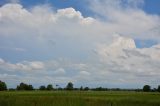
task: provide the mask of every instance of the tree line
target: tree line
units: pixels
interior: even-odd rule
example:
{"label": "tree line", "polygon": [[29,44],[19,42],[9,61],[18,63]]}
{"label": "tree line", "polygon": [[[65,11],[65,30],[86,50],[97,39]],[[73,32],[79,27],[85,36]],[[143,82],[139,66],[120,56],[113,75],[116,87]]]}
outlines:
{"label": "tree line", "polygon": [[151,89],[151,86],[149,85],[144,85],[142,89],[128,89],[112,88],[105,88],[101,87],[93,88],[85,87],[81,86],[80,88],[74,88],[74,86],[72,82],[68,82],[68,83],[65,88],[62,88],[58,86],[60,85],[56,85],[57,88],[54,88],[52,84],[48,84],[47,86],[43,85],[42,85],[37,89],[35,89],[32,85],[21,82],[16,88],[11,88],[7,89],[7,87],[6,83],[0,80],[0,91],[4,91],[8,90],[12,91],[15,90],[19,91],[24,90],[24,91],[39,90],[43,91],[48,90],[48,91],[57,90],[73,90],[86,91],[90,91],[88,90],[95,91],[137,91],[152,92],[160,92],[160,85],[156,88]]}

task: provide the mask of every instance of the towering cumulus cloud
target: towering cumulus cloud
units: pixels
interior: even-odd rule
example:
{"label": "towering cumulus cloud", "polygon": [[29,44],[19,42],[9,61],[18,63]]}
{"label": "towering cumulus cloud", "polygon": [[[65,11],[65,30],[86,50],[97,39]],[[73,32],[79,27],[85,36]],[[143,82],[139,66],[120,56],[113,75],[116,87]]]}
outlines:
{"label": "towering cumulus cloud", "polygon": [[[47,5],[38,5],[31,8],[24,8],[21,4],[17,4],[18,0],[13,0],[14,2],[6,4],[0,7],[0,80],[6,81],[9,86],[12,87],[20,82],[25,82],[30,83],[36,86],[47,83],[56,83],[63,85],[70,81],[74,82],[78,86],[82,85],[95,86],[125,87],[141,87],[142,84],[148,83],[154,86],[160,81],[160,65],[160,38],[159,33],[160,27],[160,16],[148,14],[141,9],[144,1],[140,0],[129,0],[123,4],[123,0],[115,0],[113,3],[112,0],[93,0],[92,2],[88,1],[88,9],[94,13],[94,16],[86,17],[79,11],[73,8],[55,9],[54,7]],[[135,41],[137,40],[142,41],[150,40],[156,42],[154,45],[147,44],[150,46],[139,48]]]}

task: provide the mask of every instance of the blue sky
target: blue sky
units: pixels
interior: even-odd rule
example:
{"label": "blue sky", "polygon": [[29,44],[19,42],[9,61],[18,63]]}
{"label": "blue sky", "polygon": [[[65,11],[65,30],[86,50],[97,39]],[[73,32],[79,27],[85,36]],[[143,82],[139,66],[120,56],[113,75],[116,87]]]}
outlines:
{"label": "blue sky", "polygon": [[[93,13],[90,12],[92,11],[90,11],[86,8],[87,4],[88,3],[84,0],[78,1],[80,0],[20,0],[20,3],[25,7],[29,8],[36,5],[48,4],[54,6],[56,8],[65,8],[72,7],[76,9],[77,10],[81,11],[84,15],[88,16]],[[2,0],[0,3],[3,4],[8,3],[6,2],[11,2],[7,0]]]}
{"label": "blue sky", "polygon": [[155,87],[159,84],[160,80],[159,76],[160,52],[160,1],[158,0],[1,0],[0,3],[0,50],[0,80],[6,81],[10,88],[21,82],[24,82],[32,84],[36,87],[41,85],[50,83],[54,85],[58,84],[64,87],[67,82],[72,81],[77,87],[84,86],[94,87],[98,86],[109,87],[134,88],[139,88],[145,84],[149,84]]}
{"label": "blue sky", "polygon": [[[89,11],[87,7],[88,3],[87,0],[80,0],[82,1],[76,0],[20,0],[20,3],[25,7],[31,7],[35,5],[45,4],[49,4],[52,5],[57,8],[63,8],[72,7],[79,11],[81,11],[83,14],[84,15],[88,16],[93,14],[90,10]],[[144,4],[142,7],[144,11],[150,14],[160,14],[160,8],[159,10],[160,2],[159,0],[144,0],[145,3]],[[2,5],[11,1],[7,0],[1,0],[0,3]],[[18,1],[16,0],[10,0],[13,1]]]}
{"label": "blue sky", "polygon": [[160,2],[159,0],[145,0],[145,6],[143,8],[147,13],[154,14],[160,14],[160,8],[159,10]]}

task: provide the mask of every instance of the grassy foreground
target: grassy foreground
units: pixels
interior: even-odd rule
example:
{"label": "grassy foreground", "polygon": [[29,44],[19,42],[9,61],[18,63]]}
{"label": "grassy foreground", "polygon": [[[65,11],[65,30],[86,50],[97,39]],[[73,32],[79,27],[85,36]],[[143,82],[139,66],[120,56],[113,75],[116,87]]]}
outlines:
{"label": "grassy foreground", "polygon": [[113,92],[109,91],[105,92],[93,91],[84,92],[76,91],[36,91],[27,92],[23,91],[17,92],[19,91],[16,91],[12,92],[0,92],[0,106],[160,106],[160,93],[153,93],[133,92]]}

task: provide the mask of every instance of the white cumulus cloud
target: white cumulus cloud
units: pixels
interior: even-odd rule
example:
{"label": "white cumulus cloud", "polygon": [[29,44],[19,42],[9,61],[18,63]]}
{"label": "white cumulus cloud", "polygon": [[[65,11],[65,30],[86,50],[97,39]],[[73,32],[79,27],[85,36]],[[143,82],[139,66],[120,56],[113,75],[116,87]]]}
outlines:
{"label": "white cumulus cloud", "polygon": [[[110,0],[94,0],[89,3],[90,9],[98,16],[92,17],[84,17],[82,13],[73,8],[55,9],[47,5],[35,6],[29,9],[24,8],[21,4],[12,3],[3,5],[0,9],[0,50],[3,52],[0,52],[0,79],[6,81],[11,85],[13,85],[11,81],[15,81],[17,83],[21,81],[37,84],[48,83],[58,83],[62,84],[72,81],[80,85],[84,84],[90,86],[97,85],[108,86],[106,85],[112,86],[135,87],[139,87],[144,84],[148,83],[155,86],[160,79],[159,77],[160,51],[160,38],[159,36],[160,16],[148,14],[139,7],[145,2],[142,0],[129,0],[126,4],[122,4],[121,0],[115,0],[114,2]],[[147,48],[139,48],[136,46],[135,39],[140,39],[144,40],[149,39],[157,42],[157,44]],[[13,51],[26,51],[24,52],[15,52]]]}

